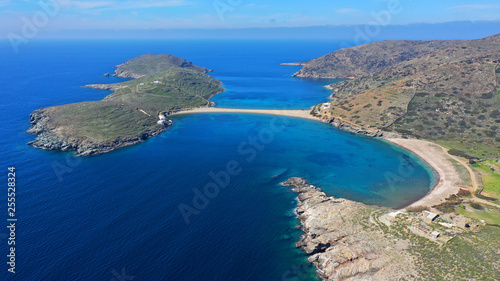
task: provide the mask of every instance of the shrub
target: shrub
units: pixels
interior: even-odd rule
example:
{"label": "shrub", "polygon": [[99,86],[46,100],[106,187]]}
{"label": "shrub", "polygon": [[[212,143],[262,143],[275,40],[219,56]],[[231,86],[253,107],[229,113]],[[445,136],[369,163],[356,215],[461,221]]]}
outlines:
{"label": "shrub", "polygon": [[484,210],[484,207],[480,204],[473,202],[472,201],[469,205],[473,208],[477,210]]}
{"label": "shrub", "polygon": [[406,211],[411,212],[416,212],[429,211],[429,208],[426,206],[411,206],[406,208]]}
{"label": "shrub", "polygon": [[455,211],[455,207],[460,204],[461,204],[462,200],[459,196],[455,195],[451,195],[450,197],[446,198],[446,201],[438,205],[431,206],[444,213],[450,213]]}
{"label": "shrub", "polygon": [[477,196],[478,198],[494,202],[499,200],[496,199],[496,198],[485,196],[481,194],[476,194],[476,198]]}
{"label": "shrub", "polygon": [[451,149],[447,152],[450,154],[456,156],[462,157],[468,159],[477,159],[477,157],[472,156],[460,150],[456,149]]}

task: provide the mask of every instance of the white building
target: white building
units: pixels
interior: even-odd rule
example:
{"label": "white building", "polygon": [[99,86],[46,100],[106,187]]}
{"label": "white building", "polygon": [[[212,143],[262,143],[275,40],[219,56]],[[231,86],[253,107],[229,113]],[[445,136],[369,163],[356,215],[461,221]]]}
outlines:
{"label": "white building", "polygon": [[402,211],[393,211],[395,212],[391,212],[387,214],[387,219],[391,220],[391,221],[395,220],[398,216],[399,215],[403,213]]}
{"label": "white building", "polygon": [[435,213],[427,211],[424,211],[423,214],[423,220],[428,223],[432,223],[439,215]]}

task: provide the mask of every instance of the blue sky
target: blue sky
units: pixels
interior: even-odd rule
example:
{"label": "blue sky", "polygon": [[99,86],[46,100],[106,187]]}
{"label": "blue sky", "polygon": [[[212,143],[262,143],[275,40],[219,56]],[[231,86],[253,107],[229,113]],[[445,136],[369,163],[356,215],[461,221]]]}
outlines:
{"label": "blue sky", "polygon": [[[4,35],[9,32],[20,32],[27,21],[38,24],[39,29],[46,31],[75,30],[123,30],[217,28],[230,29],[239,28],[296,27],[326,25],[347,25],[368,24],[378,20],[393,25],[417,23],[438,23],[454,21],[500,21],[500,0],[362,0],[354,1],[318,0],[314,1],[294,0],[278,0],[274,1],[254,0],[141,0],[137,1],[123,0],[0,0],[0,33]],[[52,10],[45,10],[40,6],[39,2],[56,3],[58,7]],[[43,14],[47,15],[48,20],[43,18]],[[377,16],[382,14],[386,17]],[[389,17],[387,11],[391,12]]]}

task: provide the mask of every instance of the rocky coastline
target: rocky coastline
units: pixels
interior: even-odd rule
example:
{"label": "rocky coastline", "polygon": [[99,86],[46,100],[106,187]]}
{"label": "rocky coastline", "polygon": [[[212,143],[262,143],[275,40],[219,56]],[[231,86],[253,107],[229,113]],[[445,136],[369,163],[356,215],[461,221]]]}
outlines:
{"label": "rocky coastline", "polygon": [[308,260],[317,267],[318,276],[324,280],[400,280],[400,278],[411,280],[418,274],[413,266],[411,255],[406,251],[409,247],[409,243],[404,240],[395,241],[385,236],[383,232],[370,222],[374,212],[387,212],[388,208],[372,206],[344,199],[329,197],[319,188],[309,184],[303,179],[294,177],[287,180],[281,185],[292,187],[292,191],[298,193],[296,214],[301,223],[301,228],[304,234],[295,245],[309,255]]}
{"label": "rocky coastline", "polygon": [[83,86],[85,88],[99,89],[104,90],[116,91],[127,87],[127,85],[113,84],[91,84]]}
{"label": "rocky coastline", "polygon": [[379,130],[368,130],[354,125],[339,118],[333,117],[334,116],[330,116],[320,119],[324,123],[330,124],[335,127],[339,128],[341,130],[353,133],[360,135],[371,137],[376,137],[380,138],[384,136],[383,132]]}
{"label": "rocky coastline", "polygon": [[51,123],[51,120],[45,109],[40,109],[33,112],[30,116],[31,127],[25,132],[38,136],[35,140],[29,142],[28,144],[34,147],[48,150],[75,151],[77,156],[88,156],[106,153],[116,149],[141,143],[145,141],[149,138],[157,135],[163,132],[171,126],[171,123],[167,123],[153,127],[147,132],[139,136],[133,137],[119,137],[113,140],[100,141],[85,137],[80,137],[65,133],[57,126]]}
{"label": "rocky coastline", "polygon": [[[194,64],[184,59],[167,54],[159,55],[147,54],[131,59],[124,63],[117,66],[113,76],[133,79],[125,82],[110,84],[90,84],[83,87],[96,89],[109,90],[114,92],[100,101],[84,102],[51,107],[35,110],[30,116],[31,127],[26,132],[37,136],[35,140],[28,142],[31,146],[48,150],[75,151],[77,156],[85,156],[101,154],[120,148],[140,143],[163,132],[172,126],[172,121],[167,118],[168,113],[187,108],[192,108],[215,105],[209,99],[213,96],[224,91],[221,86],[222,82],[204,74],[212,70]],[[107,73],[103,76],[112,76]]]}

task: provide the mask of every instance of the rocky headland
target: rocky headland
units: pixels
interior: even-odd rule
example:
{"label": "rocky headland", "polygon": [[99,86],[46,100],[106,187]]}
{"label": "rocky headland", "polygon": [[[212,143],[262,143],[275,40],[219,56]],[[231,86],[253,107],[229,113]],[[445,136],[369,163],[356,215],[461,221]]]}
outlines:
{"label": "rocky headland", "polygon": [[[281,185],[290,187],[297,195],[298,204],[295,212],[300,221],[303,234],[296,245],[308,255],[308,261],[316,266],[318,275],[322,280],[337,281],[366,280],[379,281],[409,280],[497,280],[499,269],[497,240],[500,232],[499,227],[488,226],[482,221],[465,217],[455,212],[447,212],[440,215],[429,212],[423,207],[418,210],[396,211],[389,208],[368,205],[341,198],[329,197],[319,188],[307,183],[304,179],[295,177],[288,180]],[[449,206],[450,201],[440,206]]]}
{"label": "rocky headland", "polygon": [[367,129],[362,127],[346,121],[341,118],[332,116],[323,116],[319,119],[324,123],[331,124],[331,125],[340,129],[341,130],[349,132],[360,135],[371,137],[379,137],[379,138],[384,136],[384,132],[380,130],[372,129]]}
{"label": "rocky headland", "polygon": [[103,140],[98,140],[89,137],[76,135],[67,129],[56,125],[51,118],[50,108],[46,109],[41,109],[37,110],[30,115],[31,128],[27,130],[27,133],[37,135],[36,139],[28,143],[30,145],[34,147],[50,150],[71,151],[75,151],[77,156],[90,156],[109,152],[116,149],[140,143],[145,141],[149,138],[165,131],[171,124],[167,123],[163,125],[154,126],[149,130],[140,135],[132,136],[119,136],[113,139]]}
{"label": "rocky headland", "polygon": [[345,199],[329,197],[319,188],[309,184],[301,178],[292,178],[284,182],[283,186],[291,186],[293,191],[297,193],[298,204],[296,213],[301,223],[301,227],[304,234],[295,245],[310,255],[307,260],[317,266],[319,276],[324,280],[397,280],[401,278],[413,276],[417,274],[412,262],[411,257],[406,251],[409,247],[408,241],[395,241],[387,238],[381,230],[371,227],[370,214],[375,211],[388,211],[389,209],[380,207],[370,206]]}

